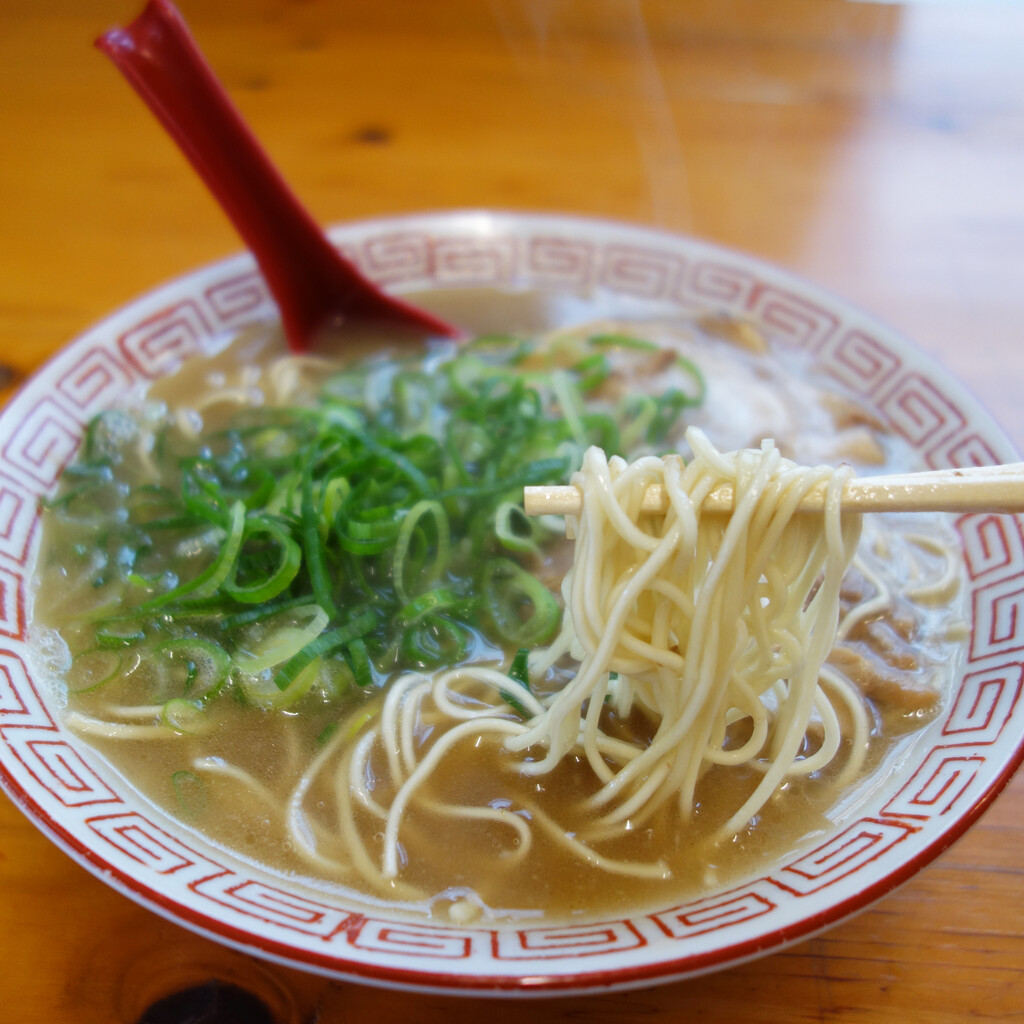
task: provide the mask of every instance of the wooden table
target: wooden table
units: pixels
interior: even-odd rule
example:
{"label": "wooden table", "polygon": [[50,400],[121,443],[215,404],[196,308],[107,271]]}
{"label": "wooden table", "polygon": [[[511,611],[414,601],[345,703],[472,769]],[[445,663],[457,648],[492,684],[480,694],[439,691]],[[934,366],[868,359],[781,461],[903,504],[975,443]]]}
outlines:
{"label": "wooden table", "polygon": [[[372,4],[275,0],[180,0],[195,32],[242,109],[316,216],[325,222],[393,212],[458,207],[525,208],[611,216],[685,231],[774,260],[870,309],[934,354],[989,406],[1018,445],[1024,444],[1024,333],[1024,12],[995,4],[621,0],[396,0]],[[702,979],[628,994],[524,1003],[423,997],[339,984],[252,960],[181,930],[117,895],[52,847],[7,800],[0,801],[0,1018],[22,1022],[131,1022],[167,982],[235,977],[289,1010],[281,1021],[443,1021],[485,1013],[491,1021],[533,1020],[947,1021],[1020,1015],[1024,1008],[1024,781],[1019,778],[963,841],[901,890],[862,915],[786,952]],[[136,14],[135,0],[4,0],[0,26],[0,370],[8,390],[72,336],[113,308],[160,281],[240,248],[231,229],[119,76],[89,45],[96,32]]]}

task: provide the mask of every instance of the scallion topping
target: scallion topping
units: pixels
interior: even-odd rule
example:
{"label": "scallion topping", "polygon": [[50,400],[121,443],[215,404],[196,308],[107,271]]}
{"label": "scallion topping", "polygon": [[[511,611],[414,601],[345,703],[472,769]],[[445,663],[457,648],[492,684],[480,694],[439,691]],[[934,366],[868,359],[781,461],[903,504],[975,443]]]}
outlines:
{"label": "scallion topping", "polygon": [[[267,708],[287,708],[316,690],[323,700],[381,683],[397,670],[434,667],[517,647],[511,672],[527,689],[526,652],[554,636],[561,617],[560,599],[534,574],[559,532],[548,521],[527,519],[519,502],[523,485],[565,482],[591,443],[626,456],[637,446],[664,444],[682,411],[704,395],[700,371],[679,356],[675,379],[683,384],[620,402],[614,379],[625,362],[663,364],[651,343],[624,335],[563,336],[546,348],[516,337],[492,335],[462,345],[450,354],[359,360],[325,379],[316,400],[286,408],[252,407],[214,431],[188,436],[146,414],[104,412],[89,425],[80,459],[67,469],[49,508],[73,533],[76,556],[90,573],[95,593],[86,649],[73,660],[68,688],[87,691],[115,678],[122,654],[155,659],[165,676],[163,720],[178,731],[195,729],[207,703],[229,688],[242,700]],[[128,471],[147,436],[145,470]],[[175,788],[193,790],[195,781],[185,772]]]}

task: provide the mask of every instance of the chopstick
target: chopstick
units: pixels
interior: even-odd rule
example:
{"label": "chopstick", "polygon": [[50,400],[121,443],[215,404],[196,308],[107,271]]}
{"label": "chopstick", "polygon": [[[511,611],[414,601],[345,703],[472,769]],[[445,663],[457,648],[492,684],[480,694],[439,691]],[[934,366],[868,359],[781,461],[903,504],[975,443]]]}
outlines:
{"label": "chopstick", "polygon": [[[851,479],[845,486],[841,500],[843,508],[859,512],[938,512],[971,513],[980,512],[1011,513],[1024,511],[1024,462],[1007,465],[938,470]],[[577,515],[582,509],[582,493],[576,486],[533,486],[524,488],[524,507],[528,516],[552,514]],[[734,507],[733,487],[726,485],[710,491],[702,506],[705,511],[728,512]],[[660,485],[651,485],[642,497],[641,511],[664,514],[668,508],[668,499]],[[824,505],[825,487],[821,486],[810,491],[799,506],[801,511],[821,511]]]}

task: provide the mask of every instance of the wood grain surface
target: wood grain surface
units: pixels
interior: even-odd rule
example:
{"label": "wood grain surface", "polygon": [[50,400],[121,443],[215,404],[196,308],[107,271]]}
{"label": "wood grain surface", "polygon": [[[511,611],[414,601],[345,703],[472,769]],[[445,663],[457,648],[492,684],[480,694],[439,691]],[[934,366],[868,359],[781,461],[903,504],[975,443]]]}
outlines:
{"label": "wood grain surface", "polygon": [[[883,4],[821,0],[387,0],[180,0],[180,7],[241,109],[317,218],[329,222],[397,212],[474,207],[560,211],[624,219],[690,233],[771,259],[872,311],[945,364],[989,407],[1019,448],[1024,441],[1024,8],[992,2]],[[338,983],[251,959],[191,934],[135,905],[65,858],[4,798],[0,804],[0,1021],[130,1024],[157,995],[215,975],[262,993],[281,1021],[551,1021],[937,1022],[1024,1017],[1024,779],[1018,778],[962,841],[900,890],[856,918],[785,952],[696,980],[623,994],[522,1002],[427,997]],[[138,13],[134,0],[3,0],[0,20],[0,399],[71,337],[140,291],[240,248],[229,225],[112,67],[90,45],[97,33]]]}

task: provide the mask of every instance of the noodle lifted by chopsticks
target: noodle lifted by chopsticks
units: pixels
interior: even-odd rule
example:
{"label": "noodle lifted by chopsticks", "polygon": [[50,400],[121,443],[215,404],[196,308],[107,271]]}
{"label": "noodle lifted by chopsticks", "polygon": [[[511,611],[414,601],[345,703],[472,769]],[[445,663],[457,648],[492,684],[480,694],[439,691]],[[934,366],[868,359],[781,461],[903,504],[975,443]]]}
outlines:
{"label": "noodle lifted by chopsticks", "polygon": [[[523,734],[505,742],[508,749],[548,748],[544,759],[523,766],[523,772],[544,773],[579,744],[603,785],[591,801],[603,824],[619,823],[676,799],[685,817],[692,813],[696,783],[708,764],[752,764],[764,773],[759,785],[720,830],[726,836],[745,826],[788,775],[809,773],[827,765],[841,742],[838,716],[818,676],[837,635],[840,581],[856,550],[860,517],[839,513],[839,495],[851,471],[801,467],[787,460],[767,441],[760,451],[718,452],[697,429],[686,434],[694,456],[687,466],[679,458],[643,458],[629,465],[592,447],[573,482],[583,491],[583,511],[571,525],[576,535],[576,557],[564,588],[567,606],[565,631],[581,664],[574,680],[557,694]],[[659,723],[650,745],[624,750],[613,764],[599,742],[601,712],[607,698],[622,716],[637,705]],[[723,482],[735,485],[738,502],[731,516],[701,513],[702,496]],[[829,482],[825,516],[793,515],[803,494],[825,480]],[[640,514],[640,499],[650,484],[662,484],[671,500],[666,515]],[[816,715],[823,736],[808,753],[808,727]],[[835,695],[852,710],[857,700],[848,692]]]}
{"label": "noodle lifted by chopsticks", "polygon": [[[362,758],[378,743],[392,764],[393,798],[377,811],[386,822],[383,877],[395,877],[400,866],[399,833],[408,802],[454,745],[489,735],[516,757],[508,767],[524,775],[543,776],[569,755],[582,753],[601,785],[587,800],[591,811],[589,829],[560,837],[581,856],[594,856],[621,874],[659,873],[660,865],[611,864],[596,851],[603,841],[650,819],[673,800],[685,821],[694,813],[697,782],[710,765],[754,767],[761,778],[716,834],[725,839],[745,828],[787,777],[808,774],[829,765],[841,747],[843,719],[853,725],[845,777],[857,772],[866,746],[867,721],[860,699],[840,677],[822,668],[837,635],[840,583],[857,547],[861,518],[840,512],[839,497],[850,470],[801,467],[783,458],[770,441],[759,449],[720,454],[696,428],[686,434],[694,456],[686,466],[680,458],[643,458],[631,464],[591,447],[574,482],[583,492],[583,512],[568,524],[576,540],[575,563],[563,584],[567,611],[560,636],[552,646],[531,656],[531,675],[536,679],[569,652],[580,662],[574,678],[563,689],[540,700],[502,672],[470,665],[430,679],[411,675],[388,696],[395,709],[364,738]],[[655,723],[652,736],[642,740],[603,731],[603,711],[609,703],[621,721],[637,710]],[[701,513],[702,496],[723,482],[734,485],[738,501],[731,515]],[[640,513],[640,499],[650,484],[661,484],[671,498],[668,514]],[[803,494],[825,481],[828,495],[824,515],[793,514]],[[412,729],[401,726],[407,707],[433,723],[429,745],[416,742]],[[519,716],[511,715],[504,697],[518,691]],[[557,833],[557,825],[534,816],[534,823]],[[450,814],[465,816],[467,808],[451,807]],[[350,782],[364,774],[354,763]],[[353,796],[367,804],[357,784]]]}

